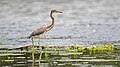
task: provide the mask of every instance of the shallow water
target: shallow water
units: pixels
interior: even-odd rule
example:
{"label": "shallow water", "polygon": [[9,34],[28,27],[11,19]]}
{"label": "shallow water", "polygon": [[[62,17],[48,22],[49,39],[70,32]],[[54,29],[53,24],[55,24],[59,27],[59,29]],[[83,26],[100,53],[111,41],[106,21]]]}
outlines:
{"label": "shallow water", "polygon": [[120,1],[118,0],[99,0],[101,1],[93,0],[65,0],[55,1],[43,0],[45,1],[39,0],[15,0],[0,0],[0,40],[4,39],[4,44],[7,45],[17,45],[30,44],[31,40],[29,39],[20,39],[21,37],[25,37],[29,35],[35,29],[42,25],[50,22],[52,20],[49,18],[49,14],[51,9],[55,9],[63,11],[63,14],[56,14],[55,16],[54,14],[56,23],[54,28],[50,31],[43,35],[52,36],[73,36],[82,37],[78,39],[41,39],[41,44],[49,43],[51,45],[56,45],[75,44],[73,43],[82,44],[86,44],[86,42],[90,42],[109,41],[117,41],[120,39],[119,35],[120,31],[119,32],[120,26],[120,3],[119,5]]}
{"label": "shallow water", "polygon": [[[51,18],[50,20],[49,15],[51,9],[56,9],[64,12],[62,13],[64,14],[56,14],[54,15],[56,23],[55,24],[54,28],[50,31],[44,34],[44,35],[49,36],[70,36],[77,37],[79,38],[67,39],[40,39],[40,41],[41,45],[43,45],[48,42],[48,45],[72,45],[75,43],[79,45],[89,46],[98,43],[108,42],[119,43],[120,37],[120,30],[119,32],[120,26],[120,0],[0,0],[0,41],[3,40],[3,45],[0,46],[0,48],[4,47],[13,48],[17,48],[23,46],[29,45],[31,44],[31,40],[30,39],[22,38],[20,37],[25,37],[29,36],[32,31],[40,26],[51,22]],[[56,54],[52,53],[48,54],[48,62],[44,62],[45,60],[45,56],[42,56],[42,61],[40,66],[43,67],[94,67],[119,67],[120,65],[120,51],[118,50],[113,52],[108,52],[95,54],[91,54],[91,55],[87,52],[81,52],[77,55],[73,54],[73,52],[69,53],[63,52],[59,52],[59,50]],[[0,66],[8,67],[17,66],[29,67],[32,65],[31,54],[32,53],[29,53],[29,57],[27,54],[21,55],[22,51],[20,54],[15,55],[10,53],[10,56],[3,56],[5,57],[0,56]],[[35,66],[38,67],[38,57],[37,57]],[[36,44],[39,39],[35,39]],[[0,49],[1,54],[0,55],[3,55],[4,51],[3,53]],[[20,52],[18,51],[12,51],[15,52]],[[70,55],[68,57],[68,54],[72,54]],[[10,52],[6,50],[7,51],[6,53]]]}
{"label": "shallow water", "polygon": [[[0,53],[0,67],[20,67],[18,66],[23,67],[119,67],[120,65],[120,45],[116,45],[116,46],[110,48],[110,45],[106,45],[106,47],[104,45],[104,48],[102,50],[98,49],[97,51],[97,48],[93,48],[93,50],[91,50],[87,49],[91,47],[88,47],[84,49],[84,47],[82,50],[82,46],[77,46],[77,45],[75,46],[61,46],[57,47],[53,46],[43,46],[42,52],[42,56],[41,61],[40,59],[41,64],[37,63],[40,61],[38,61],[39,57],[40,53],[39,55],[39,50],[37,50],[36,46],[35,49],[36,47],[35,54],[35,59],[33,64],[33,62],[31,54],[31,50],[27,48],[28,49],[23,48],[22,50],[18,49],[14,49],[10,50],[9,49],[3,50],[1,48]],[[102,46],[96,46],[100,48]],[[107,46],[109,48],[106,48]],[[104,49],[105,48],[107,49]]]}

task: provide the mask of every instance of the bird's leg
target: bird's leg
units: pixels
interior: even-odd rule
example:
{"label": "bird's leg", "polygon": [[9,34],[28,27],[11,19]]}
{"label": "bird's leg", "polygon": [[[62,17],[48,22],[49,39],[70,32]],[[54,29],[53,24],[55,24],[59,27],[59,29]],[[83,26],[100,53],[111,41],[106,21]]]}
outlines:
{"label": "bird's leg", "polygon": [[39,55],[39,67],[40,67],[40,63],[42,55],[42,46],[40,46],[40,37],[38,41],[38,42],[40,54]]}
{"label": "bird's leg", "polygon": [[32,55],[33,65],[34,63],[34,42],[33,38],[31,38],[32,42]]}
{"label": "bird's leg", "polygon": [[40,46],[40,50],[39,61],[39,66],[40,64],[40,63],[42,55],[42,46]]}

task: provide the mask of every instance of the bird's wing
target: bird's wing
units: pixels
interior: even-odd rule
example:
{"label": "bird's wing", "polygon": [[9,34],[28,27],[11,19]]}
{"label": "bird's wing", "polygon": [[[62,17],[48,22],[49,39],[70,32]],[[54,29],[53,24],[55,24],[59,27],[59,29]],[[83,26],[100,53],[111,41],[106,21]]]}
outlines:
{"label": "bird's wing", "polygon": [[53,26],[50,26],[50,24],[45,24],[47,25],[44,25],[41,27],[32,32],[30,36],[29,37],[42,34],[47,32],[48,31],[53,28],[54,24]]}
{"label": "bird's wing", "polygon": [[42,27],[41,27],[37,29],[34,31],[35,35],[38,35],[44,33],[46,31],[46,27],[44,26]]}
{"label": "bird's wing", "polygon": [[46,31],[46,27],[44,26],[41,27],[32,32],[30,36],[40,35],[41,34],[45,32]]}

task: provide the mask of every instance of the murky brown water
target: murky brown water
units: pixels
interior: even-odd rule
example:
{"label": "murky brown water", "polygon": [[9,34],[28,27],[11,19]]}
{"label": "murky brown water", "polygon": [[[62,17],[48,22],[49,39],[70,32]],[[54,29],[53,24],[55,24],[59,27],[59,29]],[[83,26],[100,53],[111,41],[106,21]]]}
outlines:
{"label": "murky brown water", "polygon": [[101,1],[95,0],[59,0],[61,1],[55,0],[54,1],[48,0],[0,0],[0,40],[3,39],[4,39],[4,44],[6,45],[19,44],[17,45],[29,44],[31,41],[28,39],[20,39],[21,37],[25,37],[29,35],[32,31],[42,25],[50,22],[52,20],[49,18],[49,14],[51,9],[55,9],[60,10],[64,12],[63,14],[55,15],[55,19],[56,23],[54,28],[50,31],[45,34],[45,35],[52,36],[73,36],[82,37],[78,39],[41,39],[41,44],[48,43],[51,45],[61,45],[79,43],[77,44],[82,44],[89,41],[91,42],[102,41],[116,41],[120,39],[120,35],[119,37],[120,31],[119,32],[120,26],[120,1],[118,0],[99,0]]}

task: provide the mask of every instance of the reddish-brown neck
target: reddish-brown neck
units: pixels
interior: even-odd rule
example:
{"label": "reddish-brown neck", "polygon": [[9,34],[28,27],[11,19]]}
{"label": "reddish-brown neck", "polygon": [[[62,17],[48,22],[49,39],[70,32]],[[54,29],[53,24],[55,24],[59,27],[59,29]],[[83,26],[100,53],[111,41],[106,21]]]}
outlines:
{"label": "reddish-brown neck", "polygon": [[52,20],[52,26],[54,23],[54,19],[52,15],[53,13],[51,10],[50,16]]}

